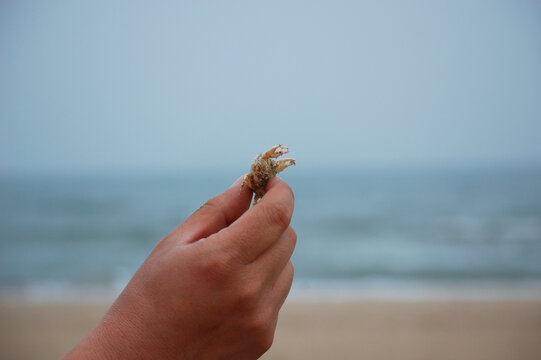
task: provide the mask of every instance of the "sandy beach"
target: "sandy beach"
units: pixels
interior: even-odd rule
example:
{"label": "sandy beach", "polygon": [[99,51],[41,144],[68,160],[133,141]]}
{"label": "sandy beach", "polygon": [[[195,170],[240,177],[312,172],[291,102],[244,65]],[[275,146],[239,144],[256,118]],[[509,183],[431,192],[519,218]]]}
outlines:
{"label": "sandy beach", "polygon": [[[268,360],[297,359],[419,359],[541,359],[541,301],[492,301],[354,301],[341,303],[323,302],[304,302],[294,301],[286,303],[282,311],[273,347],[262,359]],[[63,303],[31,304],[10,302],[0,303],[0,359],[58,359],[80,340],[99,320],[109,304],[85,304]]]}

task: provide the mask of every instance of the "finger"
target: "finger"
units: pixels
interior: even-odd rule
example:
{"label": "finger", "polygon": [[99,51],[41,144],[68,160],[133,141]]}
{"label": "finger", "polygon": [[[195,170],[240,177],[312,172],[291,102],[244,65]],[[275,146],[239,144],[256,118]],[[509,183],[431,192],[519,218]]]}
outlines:
{"label": "finger", "polygon": [[232,186],[227,190],[209,200],[180,225],[175,230],[172,235],[178,241],[186,243],[191,243],[211,235],[226,227],[238,218],[249,208],[251,200],[252,194],[249,188],[245,187],[241,190],[241,184],[243,180],[243,176],[234,182]]}
{"label": "finger", "polygon": [[252,264],[260,270],[259,272],[265,274],[265,281],[269,281],[270,283],[274,283],[289,261],[293,253],[296,244],[297,236],[292,227],[288,227],[278,240],[255,260]]}
{"label": "finger", "polygon": [[228,227],[214,236],[207,239],[207,241],[214,241],[215,245],[245,263],[250,263],[280,238],[283,232],[288,228],[292,215],[294,207],[294,197],[291,189],[283,180],[276,178],[272,178],[269,182],[266,189],[266,194],[260,202],[247,211]]}
{"label": "finger", "polygon": [[290,292],[293,281],[294,275],[294,268],[292,263],[293,262],[289,261],[283,269],[276,281],[269,296],[269,300],[274,307],[278,310],[281,308]]}

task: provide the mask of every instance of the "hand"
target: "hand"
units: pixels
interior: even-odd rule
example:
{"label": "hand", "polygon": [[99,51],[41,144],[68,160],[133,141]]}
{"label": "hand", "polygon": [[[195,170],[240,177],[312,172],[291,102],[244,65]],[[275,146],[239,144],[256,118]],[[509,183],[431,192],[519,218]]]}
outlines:
{"label": "hand", "polygon": [[240,191],[241,179],[237,180],[230,189],[210,200],[170,234],[160,241],[96,328],[65,359],[230,359],[256,359],[271,347],[279,311],[291,287],[293,276],[293,267],[290,259],[296,243],[296,234],[289,225],[294,207],[294,198],[290,187],[280,179],[274,178],[269,181],[265,195],[258,205],[250,208],[251,192],[246,188]]}

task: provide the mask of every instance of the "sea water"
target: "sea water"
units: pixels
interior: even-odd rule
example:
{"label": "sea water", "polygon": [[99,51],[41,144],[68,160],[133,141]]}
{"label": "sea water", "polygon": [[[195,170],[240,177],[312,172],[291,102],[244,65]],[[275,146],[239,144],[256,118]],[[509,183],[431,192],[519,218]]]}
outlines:
{"label": "sea water", "polygon": [[[314,297],[331,294],[392,297],[401,292],[414,295],[429,289],[437,289],[439,294],[447,294],[458,289],[488,293],[497,287],[501,293],[541,289],[541,168],[528,168],[383,170],[338,168],[309,170],[298,166],[284,172],[283,177],[294,189],[296,201],[292,224],[299,237],[293,260],[296,269],[293,293]],[[0,182],[0,294],[24,294],[31,298],[56,298],[91,297],[106,294],[113,296],[119,292],[160,239],[170,232],[210,197],[226,189],[239,176],[232,171],[192,170],[173,174],[161,172],[92,175],[2,176]]]}

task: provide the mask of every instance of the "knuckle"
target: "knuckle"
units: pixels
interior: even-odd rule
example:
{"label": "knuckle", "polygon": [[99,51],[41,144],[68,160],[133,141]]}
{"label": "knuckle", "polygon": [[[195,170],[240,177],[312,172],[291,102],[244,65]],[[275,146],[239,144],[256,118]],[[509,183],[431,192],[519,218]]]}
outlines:
{"label": "knuckle", "polygon": [[218,252],[214,254],[213,253],[212,259],[213,257],[212,263],[213,267],[218,271],[222,273],[227,273],[231,270],[232,266],[232,258],[228,252]]}
{"label": "knuckle", "polygon": [[261,338],[266,333],[268,326],[268,324],[266,320],[265,321],[263,317],[256,317],[250,321],[248,325],[248,329],[251,333],[255,335],[255,338]]}
{"label": "knuckle", "polygon": [[255,344],[258,352],[263,353],[270,349],[273,343],[274,337],[274,332],[270,331],[266,331],[265,333],[260,336],[259,336],[258,340]]}
{"label": "knuckle", "polygon": [[291,281],[293,280],[295,272],[295,270],[294,266],[291,261],[290,261],[288,265],[289,267]]}
{"label": "knuckle", "polygon": [[256,351],[262,354],[268,350],[272,346],[274,338],[274,333],[271,319],[267,319],[266,317],[258,317],[253,319],[248,325],[246,329],[251,336],[252,343]]}
{"label": "knuckle", "polygon": [[293,228],[289,227],[290,231],[290,235],[293,246],[294,247],[296,246],[297,240],[297,234]]}
{"label": "knuckle", "polygon": [[221,281],[225,278],[231,273],[232,269],[232,263],[229,255],[225,252],[217,252],[206,256],[203,260],[199,262],[201,271],[205,279],[210,280],[214,280]]}
{"label": "knuckle", "polygon": [[281,202],[272,203],[267,205],[266,210],[266,214],[265,214],[267,218],[270,223],[275,224],[281,227],[285,228],[289,225],[291,218],[291,212],[289,208],[285,203]]}
{"label": "knuckle", "polygon": [[171,247],[171,243],[173,243],[175,239],[174,238],[173,233],[171,233],[167,235],[158,242],[155,248],[157,252],[166,251]]}
{"label": "knuckle", "polygon": [[199,212],[204,211],[208,211],[212,212],[215,211],[220,208],[220,201],[218,197],[213,197],[205,202],[197,211]]}
{"label": "knuckle", "polygon": [[260,290],[259,286],[251,285],[245,286],[239,291],[237,298],[237,305],[242,309],[251,309],[255,307],[257,303],[260,296]]}
{"label": "knuckle", "polygon": [[257,309],[253,309],[242,317],[242,328],[241,333],[243,333],[247,344],[249,344],[251,351],[259,356],[266,352],[273,344],[275,330],[277,319],[277,314],[273,308],[265,307],[258,307]]}

